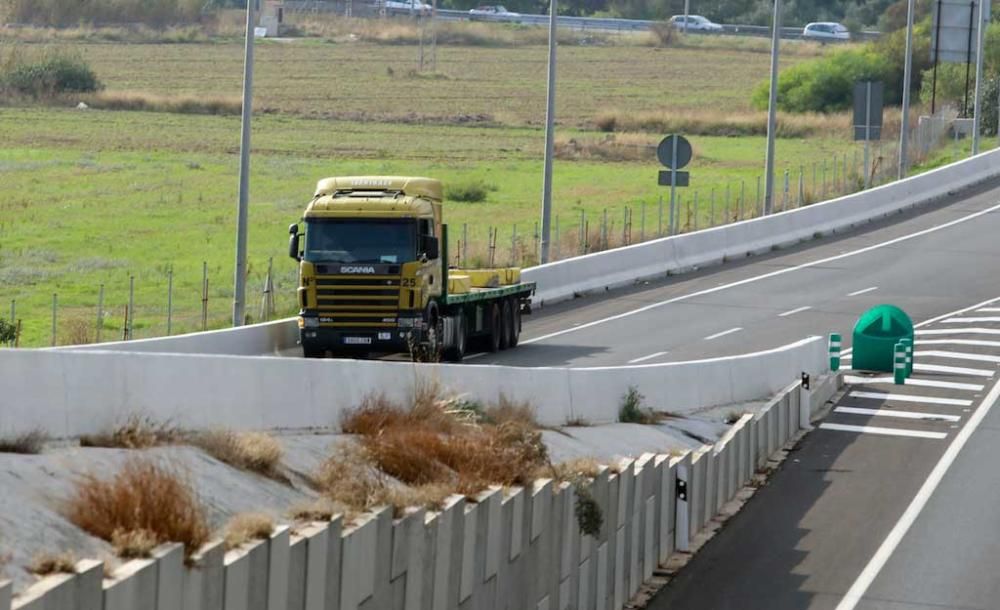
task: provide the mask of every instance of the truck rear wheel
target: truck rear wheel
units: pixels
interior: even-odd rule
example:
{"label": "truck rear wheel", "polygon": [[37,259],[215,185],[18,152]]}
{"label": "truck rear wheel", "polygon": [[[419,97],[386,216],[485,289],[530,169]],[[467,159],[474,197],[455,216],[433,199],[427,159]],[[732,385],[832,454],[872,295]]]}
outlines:
{"label": "truck rear wheel", "polygon": [[520,303],[516,300],[512,300],[511,302],[513,314],[513,319],[511,336],[510,347],[512,348],[517,346],[519,341],[519,337],[521,330],[521,310]]}
{"label": "truck rear wheel", "polygon": [[448,347],[444,352],[444,359],[449,362],[460,362],[463,360],[466,350],[467,335],[466,320],[464,313],[460,310],[455,318],[455,339],[454,344]]}
{"label": "truck rear wheel", "polygon": [[490,306],[489,319],[489,332],[487,336],[487,347],[490,352],[499,352],[502,348],[503,324],[500,306],[496,302]]}
{"label": "truck rear wheel", "polygon": [[502,302],[502,332],[501,349],[507,349],[513,346],[514,320],[514,316],[512,304],[510,299],[504,299]]}

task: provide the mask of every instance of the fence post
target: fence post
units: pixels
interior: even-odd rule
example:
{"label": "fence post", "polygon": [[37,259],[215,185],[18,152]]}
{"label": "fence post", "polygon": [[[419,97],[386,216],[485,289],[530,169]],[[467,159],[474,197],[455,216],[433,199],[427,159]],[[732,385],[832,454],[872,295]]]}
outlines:
{"label": "fence post", "polygon": [[167,307],[167,320],[166,335],[169,336],[172,334],[172,298],[173,272],[171,267],[168,271],[168,284]]}
{"label": "fence post", "polygon": [[838,162],[834,154],[833,163],[833,169],[832,184],[834,192],[839,192],[840,186],[838,180]]}
{"label": "fence post", "polygon": [[661,193],[659,197],[658,214],[658,227],[657,236],[658,238],[663,236],[663,196]]}
{"label": "fence post", "polygon": [[731,196],[730,189],[730,185],[726,184],[725,192],[724,213],[724,224],[729,224],[730,220],[730,200]]}
{"label": "fence post", "polygon": [[52,312],[51,335],[51,346],[54,347],[57,345],[57,293],[53,293],[52,304]]}
{"label": "fence post", "polygon": [[745,212],[745,179],[741,179],[741,183],[740,194],[738,205],[738,219],[742,221],[745,217],[744,210]]}
{"label": "fence post", "polygon": [[715,188],[713,187],[710,191],[710,215],[709,226],[714,228],[715,224]]}
{"label": "fence post", "polygon": [[[559,220],[559,216],[557,213],[554,218],[554,237],[553,241],[554,243],[555,259],[559,259],[560,233]],[[536,241],[538,241],[538,237],[537,224],[536,225]]]}
{"label": "fence post", "polygon": [[827,187],[826,180],[827,164],[825,158],[822,163],[822,173],[821,196],[821,200],[826,201]]}
{"label": "fence post", "polygon": [[786,211],[788,208],[788,203],[790,187],[790,175],[789,170],[786,169],[784,173],[784,186],[782,198],[782,211]]}
{"label": "fence post", "polygon": [[510,265],[513,266],[515,265],[516,253],[517,229],[517,225],[515,222],[512,227],[511,248]]}
{"label": "fence post", "polygon": [[847,165],[848,161],[847,160],[847,154],[846,151],[843,155],[843,169],[842,174],[845,185],[844,192],[850,192],[850,188],[848,180]]}
{"label": "fence post", "polygon": [[127,340],[133,340],[133,319],[135,314],[134,301],[134,276],[130,275],[129,282],[129,296],[128,309],[130,313],[127,326]]}
{"label": "fence post", "polygon": [[20,348],[20,339],[22,331],[22,320],[18,319],[16,322],[15,331],[14,344],[14,348]]}
{"label": "fence post", "polygon": [[800,169],[798,183],[798,207],[802,207],[805,203],[804,182],[804,167],[800,165]]}
{"label": "fence post", "polygon": [[628,206],[624,206],[623,211],[622,239],[622,245],[628,245],[628,220],[629,210]]}
{"label": "fence post", "polygon": [[100,343],[102,340],[103,323],[104,291],[104,285],[103,283],[99,285],[99,290],[96,323],[96,331],[95,333],[96,343]]}
{"label": "fence post", "polygon": [[816,164],[815,160],[812,164],[812,188],[814,192],[814,197],[818,191],[817,186],[817,171]]}
{"label": "fence post", "polygon": [[538,223],[539,222],[535,221],[534,226],[533,240],[534,250],[535,255],[540,258],[540,235]]}
{"label": "fence post", "polygon": [[608,212],[607,208],[604,208],[603,213],[602,227],[601,238],[601,249],[604,250],[608,249]]}
{"label": "fence post", "polygon": [[693,228],[694,232],[698,230],[698,220],[699,212],[698,208],[699,208],[698,204],[699,198],[697,190],[694,194],[694,201],[693,205],[694,211]]}
{"label": "fence post", "polygon": [[645,204],[644,200],[641,204],[640,223],[640,241],[645,242],[645,215],[646,217],[645,208]]}
{"label": "fence post", "polygon": [[468,224],[463,222],[463,227],[462,248],[461,252],[462,258],[462,265],[468,266],[467,252],[468,240]]}
{"label": "fence post", "polygon": [[760,215],[763,216],[764,215],[764,211],[762,207],[761,196],[761,176],[757,176],[756,181],[756,188],[755,211],[760,209]]}
{"label": "fence post", "polygon": [[208,293],[209,283],[207,271],[207,261],[203,261],[202,297],[202,330],[203,332],[207,330],[208,307],[208,301],[209,295]]}
{"label": "fence post", "polygon": [[579,231],[578,248],[581,253],[586,253],[586,214],[585,209],[580,209],[580,222]]}

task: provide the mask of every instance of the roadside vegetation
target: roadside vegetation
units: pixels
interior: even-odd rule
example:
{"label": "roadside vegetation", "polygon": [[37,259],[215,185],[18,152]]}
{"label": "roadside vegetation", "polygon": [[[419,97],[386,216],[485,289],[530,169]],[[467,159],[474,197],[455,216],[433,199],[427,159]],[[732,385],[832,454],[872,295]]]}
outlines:
{"label": "roadside vegetation", "polygon": [[43,451],[45,443],[49,440],[47,435],[42,429],[36,429],[21,434],[10,436],[0,436],[0,453],[9,453],[29,455],[38,454]]}

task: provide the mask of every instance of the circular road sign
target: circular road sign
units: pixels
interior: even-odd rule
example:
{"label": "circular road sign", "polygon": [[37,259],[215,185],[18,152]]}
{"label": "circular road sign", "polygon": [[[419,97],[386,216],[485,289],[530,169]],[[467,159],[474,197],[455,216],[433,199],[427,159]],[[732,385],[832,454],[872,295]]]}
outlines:
{"label": "circular road sign", "polygon": [[[675,170],[685,167],[690,161],[692,157],[692,148],[688,140],[682,136],[676,135],[671,135],[664,138],[657,147],[657,157],[662,164],[668,168]],[[675,140],[676,142],[676,160],[674,155],[675,148]]]}

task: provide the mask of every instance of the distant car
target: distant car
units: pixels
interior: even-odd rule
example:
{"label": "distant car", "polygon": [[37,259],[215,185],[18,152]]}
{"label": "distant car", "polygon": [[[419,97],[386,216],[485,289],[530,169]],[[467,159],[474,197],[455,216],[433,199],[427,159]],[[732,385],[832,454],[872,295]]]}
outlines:
{"label": "distant car", "polygon": [[503,5],[483,5],[469,11],[470,19],[486,19],[512,21],[517,21],[522,17],[519,13],[508,11]]}
{"label": "distant car", "polygon": [[669,21],[672,26],[677,29],[696,32],[714,32],[716,33],[724,31],[722,25],[715,23],[704,17],[699,15],[674,15]]}
{"label": "distant car", "polygon": [[390,14],[410,14],[424,16],[430,15],[432,11],[432,6],[419,0],[383,0],[383,4],[386,11]]}
{"label": "distant car", "polygon": [[850,40],[850,34],[847,28],[843,24],[832,22],[818,22],[807,24],[803,30],[801,38],[806,39],[824,41],[845,41]]}

